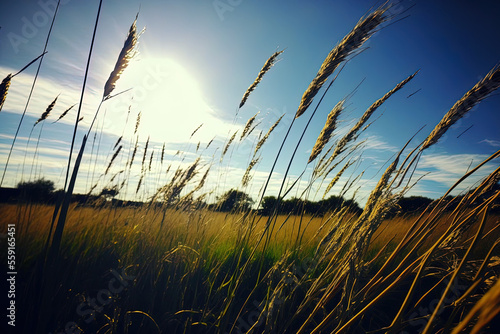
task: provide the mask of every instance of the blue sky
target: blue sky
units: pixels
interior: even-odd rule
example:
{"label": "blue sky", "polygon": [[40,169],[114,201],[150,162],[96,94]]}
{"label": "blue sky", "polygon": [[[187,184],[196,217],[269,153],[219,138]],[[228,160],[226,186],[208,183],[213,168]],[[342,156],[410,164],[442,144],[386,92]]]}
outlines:
{"label": "blue sky", "polygon": [[[116,90],[135,89],[105,103],[97,123],[95,142],[87,148],[76,192],[84,192],[99,180],[99,187],[109,185],[109,177],[99,179],[113,153],[113,144],[123,134],[124,152],[139,137],[139,161],[148,136],[157,159],[164,142],[167,150],[165,165],[156,160],[140,195],[145,198],[163,183],[168,182],[167,166],[187,165],[200,155],[205,167],[212,166],[210,187],[215,188],[212,198],[231,187],[237,187],[249,162],[258,132],[233,147],[223,161],[218,160],[224,143],[236,129],[241,130],[247,120],[258,112],[259,130],[265,132],[284,113],[284,118],[264,147],[250,187],[243,189],[256,198],[287,128],[296,111],[303,93],[328,53],[369,9],[381,4],[373,1],[210,1],[104,0],[84,103],[82,128],[88,127],[99,102],[104,84],[113,67],[129,28],[139,8],[138,30],[147,27],[139,40],[139,55],[125,73]],[[361,136],[368,141],[359,162],[347,171],[343,182],[365,170],[364,177],[358,181],[359,201],[363,202],[389,160],[419,128],[426,126],[416,137],[415,143],[422,141],[454,103],[500,61],[499,26],[500,2],[432,1],[400,1],[390,9],[396,17],[364,44],[365,50],[348,63],[321,104],[299,149],[290,173],[293,181],[305,167],[312,147],[332,107],[362,83],[346,104],[338,133],[345,132],[371,104],[416,70],[421,71],[411,82],[387,101],[374,115],[375,123]],[[4,186],[14,186],[22,179],[29,179],[35,148],[39,154],[31,178],[38,173],[62,186],[75,112],[59,122],[52,124],[64,109],[78,102],[98,1],[62,1],[34,92],[8,170]],[[477,164],[500,148],[500,96],[494,95],[483,102],[455,125],[442,140],[422,155],[417,176],[430,172],[410,193],[434,197],[439,196],[472,165]],[[22,1],[0,3],[0,78],[16,71],[41,53],[50,24],[49,13],[54,1]],[[2,170],[36,70],[36,64],[14,79],[0,116],[0,166]],[[305,115],[297,120],[271,182],[269,195],[275,194],[301,132],[318,100],[319,95]],[[270,54],[285,48],[279,62],[265,76],[236,117],[237,105]],[[38,149],[36,144],[41,126],[37,124],[29,144],[28,137],[35,121],[59,93],[56,107],[44,126]],[[139,163],[129,176],[130,189],[125,195],[131,199],[140,174]],[[119,172],[128,157],[122,154],[113,172]],[[133,135],[135,120],[141,111],[141,124],[137,135]],[[202,148],[215,136],[214,144],[206,150],[195,152],[198,142]],[[494,162],[477,175],[485,175],[496,167]],[[305,186],[311,169],[309,165],[301,186]],[[204,124],[191,139],[190,134],[200,123]],[[336,194],[342,186],[341,182],[330,194]]]}

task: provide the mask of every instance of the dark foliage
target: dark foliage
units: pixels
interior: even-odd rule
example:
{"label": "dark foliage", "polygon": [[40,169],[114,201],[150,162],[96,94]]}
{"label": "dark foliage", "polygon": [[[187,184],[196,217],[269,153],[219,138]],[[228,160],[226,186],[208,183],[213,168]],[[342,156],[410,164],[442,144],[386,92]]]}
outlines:
{"label": "dark foliage", "polygon": [[[342,207],[348,207],[351,212],[359,213],[361,209],[355,201],[351,200],[347,200],[338,196],[331,196],[329,198],[315,202],[307,200],[303,200],[295,197],[290,199],[281,201],[281,202],[277,208],[278,214],[287,214],[291,213],[296,215],[307,214],[322,216],[328,212],[331,212],[339,209]],[[264,215],[270,215],[275,208],[277,202],[277,198],[273,196],[268,196],[263,198],[261,205],[262,207],[260,213]]]}
{"label": "dark foliage", "polygon": [[40,202],[44,203],[52,201],[54,191],[55,189],[54,182],[43,178],[33,181],[20,182],[16,185],[19,192],[19,200],[25,200],[35,202]]}
{"label": "dark foliage", "polygon": [[229,212],[235,210],[249,210],[254,202],[252,198],[247,194],[241,191],[235,190],[236,189],[231,189],[218,198],[218,202],[216,208],[218,210],[224,212]]}

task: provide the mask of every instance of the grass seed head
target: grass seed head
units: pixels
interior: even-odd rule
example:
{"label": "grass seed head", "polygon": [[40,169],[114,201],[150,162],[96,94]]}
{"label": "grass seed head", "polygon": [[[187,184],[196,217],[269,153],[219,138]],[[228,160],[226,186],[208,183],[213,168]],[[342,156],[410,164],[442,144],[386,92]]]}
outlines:
{"label": "grass seed head", "polygon": [[420,150],[422,151],[434,144],[447,132],[450,127],[454,124],[476,105],[491,94],[494,91],[500,87],[500,67],[496,66],[480,81],[459,100],[455,104],[445,115],[425,140]]}
{"label": "grass seed head", "polygon": [[134,132],[134,134],[136,134],[138,130],[140,124],[141,116],[141,112],[139,112],[137,116]]}
{"label": "grass seed head", "polygon": [[370,38],[375,32],[377,27],[382,23],[387,20],[385,13],[387,9],[381,8],[369,14],[366,18],[359,21],[352,31],[341,40],[331,51],[326,58],[320,68],[316,76],[312,81],[302,97],[301,102],[295,116],[296,119],[303,114],[312,102],[315,96],[329,77],[336,69],[340,64],[362,46],[364,42]]}
{"label": "grass seed head", "polygon": [[265,74],[266,73],[267,73],[276,62],[278,58],[278,56],[284,52],[284,50],[282,50],[274,53],[268,59],[265,63],[254,82],[251,84],[244,94],[241,101],[239,105],[240,109],[246,102],[251,93],[257,86],[260,82]]}
{"label": "grass seed head", "polygon": [[312,150],[311,154],[309,158],[308,163],[312,162],[321,152],[325,146],[329,141],[334,130],[335,130],[338,117],[344,108],[344,100],[341,100],[331,111],[328,115],[326,122]]}
{"label": "grass seed head", "polygon": [[103,100],[110,98],[110,95],[115,88],[117,82],[125,69],[128,65],[130,61],[137,53],[136,47],[137,43],[138,36],[136,27],[137,15],[136,18],[131,26],[126,40],[125,41],[114,68],[104,86]]}
{"label": "grass seed head", "polygon": [[190,137],[191,139],[197,131],[203,126],[203,123],[201,123],[192,133]]}
{"label": "grass seed head", "polygon": [[124,145],[120,145],[113,155],[111,160],[105,172],[105,175],[107,175],[113,163],[120,152],[123,146]]}
{"label": "grass seed head", "polygon": [[260,160],[260,158],[255,158],[257,159],[252,159],[252,160],[248,166],[242,178],[242,186],[244,187],[248,186],[249,183],[251,179],[250,172],[253,168]]}
{"label": "grass seed head", "polygon": [[76,104],[75,104],[71,106],[62,113],[57,120],[52,123],[54,123],[58,122],[60,120],[65,117],[68,113]]}
{"label": "grass seed head", "polygon": [[132,166],[135,156],[137,152],[138,146],[138,139],[139,141],[138,135],[136,141],[134,148],[130,161],[129,166],[130,167]]}
{"label": "grass seed head", "polygon": [[252,117],[248,120],[240,137],[240,141],[243,140],[243,139],[245,136],[250,134],[250,131],[251,127],[255,120],[257,115],[261,112],[259,111]]}
{"label": "grass seed head", "polygon": [[234,140],[238,131],[237,129],[233,134],[228,142],[224,148],[221,158],[221,161],[223,157],[224,157],[228,150],[231,144]]}
{"label": "grass seed head", "polygon": [[9,87],[10,87],[11,80],[12,78],[12,74],[8,74],[2,81],[0,85],[0,110],[1,112],[4,102],[5,102]]}
{"label": "grass seed head", "polygon": [[280,122],[284,116],[284,113],[270,128],[264,137],[261,138],[257,144],[254,152],[254,156],[258,152],[265,142],[266,142],[270,135]]}
{"label": "grass seed head", "polygon": [[152,151],[150,157],[149,163],[148,170],[151,171],[153,158],[154,154],[154,151]]}
{"label": "grass seed head", "polygon": [[43,121],[46,119],[47,119],[54,107],[58,98],[58,95],[49,105],[44,113],[42,113],[41,117],[35,122],[34,126],[35,126],[42,121]]}

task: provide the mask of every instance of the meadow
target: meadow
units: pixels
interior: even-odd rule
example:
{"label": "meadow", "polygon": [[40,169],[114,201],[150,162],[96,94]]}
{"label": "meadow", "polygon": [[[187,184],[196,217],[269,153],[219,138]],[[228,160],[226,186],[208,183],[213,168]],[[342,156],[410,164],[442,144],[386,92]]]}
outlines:
{"label": "meadow", "polygon": [[[307,209],[305,200],[314,198],[314,185],[325,183],[325,196],[363,153],[363,142],[358,139],[370,126],[374,112],[418,74],[410,75],[373,103],[352,127],[339,132],[345,99],[332,108],[320,134],[292,127],[299,117],[313,117],[335,78],[334,74],[359,52],[366,41],[383,25],[392,19],[387,5],[368,13],[330,52],[303,96],[299,108],[281,141],[285,143],[291,130],[318,138],[307,162],[315,168],[303,192],[296,191],[298,180],[287,181],[286,173],[278,193],[270,193],[267,189],[277,161],[282,155],[283,143],[263,185],[251,178],[263,147],[281,119],[253,140],[247,170],[240,184],[233,187],[244,192],[249,185],[261,189],[260,196],[252,205],[236,201],[225,209],[224,190],[206,188],[208,178],[221,179],[221,175],[211,173],[202,154],[186,165],[170,165],[159,151],[155,161],[147,141],[141,153],[138,148],[135,131],[118,139],[101,174],[103,183],[91,188],[86,204],[72,202],[75,183],[87,181],[79,169],[85,162],[85,150],[102,104],[116,96],[115,85],[135,54],[139,35],[134,20],[113,70],[104,86],[102,99],[79,148],[76,136],[82,101],[78,107],[64,190],[58,194],[56,205],[30,201],[0,205],[0,233],[7,233],[9,224],[16,227],[16,326],[13,332],[26,333],[427,333],[497,333],[500,327],[499,226],[500,166],[459,196],[451,196],[452,191],[490,162],[498,162],[500,150],[484,161],[476,164],[446,192],[427,206],[411,213],[397,211],[398,203],[419,179],[413,176],[420,158],[428,148],[437,145],[448,129],[500,86],[500,70],[497,66],[459,99],[421,143],[407,142],[386,166],[361,209],[357,211],[356,197],[314,213]],[[213,164],[230,161],[229,148],[250,137],[255,128],[256,115],[248,120],[241,133],[229,135]],[[284,51],[277,51],[268,59],[240,101],[241,109]],[[121,192],[138,193],[141,187],[152,187],[155,194],[144,201],[118,205],[110,199]],[[15,75],[8,75],[0,86],[1,106],[8,97],[9,89],[15,89]],[[285,215],[280,209],[293,192],[300,198],[293,212]],[[348,178],[338,196],[342,199],[364,174],[360,173]],[[164,166],[166,179],[150,178],[152,161]],[[139,184],[128,184],[134,162],[142,167]],[[266,214],[258,210],[266,197],[274,195],[275,201]],[[56,102],[56,98],[37,122],[45,121]],[[7,253],[2,252],[2,265],[7,264]],[[287,162],[289,168],[295,159],[295,151]],[[7,248],[7,239],[1,238],[0,247]],[[72,158],[73,145],[80,153]]]}

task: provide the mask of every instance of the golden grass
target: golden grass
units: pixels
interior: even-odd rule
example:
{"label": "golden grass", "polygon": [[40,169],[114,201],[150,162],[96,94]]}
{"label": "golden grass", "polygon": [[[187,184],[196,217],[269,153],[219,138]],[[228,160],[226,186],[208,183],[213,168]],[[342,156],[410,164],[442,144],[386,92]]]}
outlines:
{"label": "golden grass", "polygon": [[12,76],[12,74],[8,74],[2,81],[0,85],[0,111],[1,111],[7,96],[9,87],[10,87]]}
{"label": "golden grass", "polygon": [[[369,253],[381,248],[388,243],[395,245],[401,241],[413,222],[417,220],[419,214],[410,215],[406,214],[387,219],[383,221],[373,235],[369,249]],[[432,232],[428,237],[424,245],[423,250],[427,249],[435,243],[446,231],[450,226],[453,219],[453,214],[450,212],[442,215]],[[485,225],[486,235],[489,231],[493,231],[498,224],[500,217],[492,214],[487,220]],[[488,235],[481,243],[483,244],[477,248],[483,252],[491,245],[495,236],[493,235]],[[462,240],[469,240],[473,235],[472,231],[468,231],[462,235]],[[427,219],[430,215],[426,214],[419,225]]]}
{"label": "golden grass", "polygon": [[138,37],[136,26],[137,16],[130,28],[128,35],[125,41],[114,68],[106,82],[104,87],[103,100],[110,98],[111,94],[115,88],[116,84],[120,77],[123,72],[128,65],[130,61],[137,53],[136,48]]}
{"label": "golden grass", "polygon": [[340,114],[344,108],[344,100],[341,100],[330,112],[327,117],[325,124],[318,137],[313,148],[310,156],[308,160],[308,163],[312,162],[321,152],[330,139],[332,134],[336,127],[337,120]]}
{"label": "golden grass", "polygon": [[257,86],[261,81],[263,77],[272,67],[276,62],[278,59],[279,55],[283,53],[284,51],[283,49],[282,51],[278,51],[272,54],[265,63],[264,65],[258,74],[257,78],[254,81],[249,87],[244,94],[240,102],[239,107],[239,108],[243,107],[251,93]]}
{"label": "golden grass", "polygon": [[45,112],[43,112],[39,119],[35,122],[34,126],[35,126],[42,121],[43,121],[46,119],[47,119],[54,107],[58,98],[58,95],[49,105],[46,109]]}
{"label": "golden grass", "polygon": [[221,157],[221,161],[226,154],[230,146],[236,137],[238,130],[236,130],[230,138],[229,140],[224,147]]}
{"label": "golden grass", "polygon": [[322,64],[318,72],[304,93],[295,116],[296,119],[305,112],[312,102],[314,97],[319,91],[330,75],[336,70],[338,66],[358,49],[362,46],[365,41],[369,39],[380,25],[387,20],[386,13],[387,8],[381,8],[372,12],[365,18],[359,21],[349,34],[344,37],[330,52]]}
{"label": "golden grass", "polygon": [[257,112],[256,114],[249,119],[245,125],[244,129],[240,137],[240,141],[244,139],[245,137],[246,136],[250,134],[252,125],[254,122],[257,116],[260,112]]}
{"label": "golden grass", "polygon": [[2,110],[4,103],[6,99],[11,82],[12,78],[24,71],[27,68],[36,61],[45,55],[46,51],[34,59],[15,74],[10,73],[4,78],[0,84],[0,111]]}
{"label": "golden grass", "polygon": [[491,94],[493,92],[500,87],[500,67],[497,66],[491,70],[488,74],[471,89],[459,100],[455,103],[451,109],[445,114],[443,118],[436,126],[426,139],[421,147],[421,151],[426,149],[437,142],[442,137],[446,131],[476,105]]}
{"label": "golden grass", "polygon": [[267,133],[261,138],[257,144],[254,153],[254,157],[261,148],[265,142],[266,142],[270,135],[278,125],[281,121],[285,114],[283,114],[269,129]]}
{"label": "golden grass", "polygon": [[360,131],[364,131],[369,124],[365,126],[366,123],[377,109],[385,102],[395,93],[406,85],[410,81],[414,78],[418,71],[416,72],[399,83],[391,90],[382,97],[376,101],[366,110],[362,116],[354,126],[338,141],[332,154],[326,161],[325,163],[317,167],[320,172],[324,171],[337,157],[345,151],[349,143],[356,140],[360,133]]}
{"label": "golden grass", "polygon": [[[244,214],[231,214],[206,210],[197,210],[192,212],[167,209],[168,222],[164,226],[165,230],[161,232],[161,224],[163,209],[145,207],[99,207],[103,202],[94,207],[79,207],[75,204],[71,205],[65,230],[71,236],[85,235],[96,241],[101,240],[104,234],[110,236],[109,228],[115,239],[121,233],[125,236],[131,236],[138,232],[142,237],[152,238],[151,242],[158,243],[153,239],[160,233],[169,233],[173,236],[182,236],[186,238],[183,242],[187,246],[196,248],[205,240],[212,240],[216,243],[235,242],[239,234],[251,227],[251,240],[255,241],[266,227],[266,217],[255,216],[257,223],[250,227]],[[327,233],[330,228],[341,224],[334,215],[327,214],[322,217],[314,217],[310,215],[297,216],[278,215],[276,223],[277,229],[272,238],[272,248],[285,249],[292,246],[300,235],[304,248],[314,248]],[[29,233],[33,238],[47,233],[54,207],[50,205],[33,204],[29,221],[21,206],[13,204],[1,204],[0,208],[1,222],[0,233],[6,233],[8,224],[17,224],[22,232],[29,226]],[[383,221],[373,235],[369,248],[370,254],[389,243],[396,244],[400,242],[413,222],[418,216],[397,216]],[[423,250],[429,249],[449,227],[454,214],[448,213],[441,216],[433,232],[427,238]],[[486,234],[497,226],[500,217],[492,215],[487,220],[485,226]],[[484,247],[490,244],[495,235],[488,235],[484,241]],[[474,234],[469,231],[462,236],[462,240],[469,240]],[[357,218],[353,213],[342,217],[346,221]]]}

